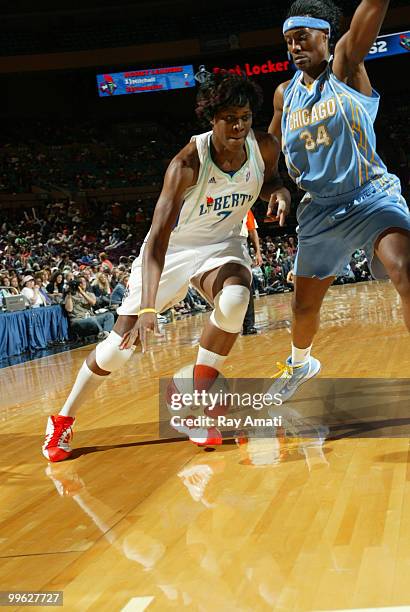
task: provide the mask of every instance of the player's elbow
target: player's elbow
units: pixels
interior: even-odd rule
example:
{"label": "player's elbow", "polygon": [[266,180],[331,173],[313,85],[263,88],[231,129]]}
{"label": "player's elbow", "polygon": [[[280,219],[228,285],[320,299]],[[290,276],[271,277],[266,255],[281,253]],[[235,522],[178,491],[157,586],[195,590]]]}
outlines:
{"label": "player's elbow", "polygon": [[281,125],[276,120],[272,120],[268,128],[268,133],[276,139],[279,144],[281,141]]}

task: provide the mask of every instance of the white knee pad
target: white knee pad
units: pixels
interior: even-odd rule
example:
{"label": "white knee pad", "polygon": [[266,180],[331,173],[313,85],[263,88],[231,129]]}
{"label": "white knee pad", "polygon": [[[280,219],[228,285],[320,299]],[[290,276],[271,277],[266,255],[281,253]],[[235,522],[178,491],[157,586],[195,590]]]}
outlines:
{"label": "white knee pad", "polygon": [[111,331],[108,337],[102,342],[97,345],[95,350],[96,354],[95,359],[99,368],[108,372],[114,372],[123,366],[133,354],[135,347],[121,350],[119,349],[122,339],[120,335],[113,331]]}
{"label": "white knee pad", "polygon": [[217,327],[222,330],[229,333],[239,333],[242,327],[245,314],[249,304],[250,292],[247,287],[240,285],[229,285],[225,287],[215,296],[214,301],[215,308],[210,317],[211,322]]}

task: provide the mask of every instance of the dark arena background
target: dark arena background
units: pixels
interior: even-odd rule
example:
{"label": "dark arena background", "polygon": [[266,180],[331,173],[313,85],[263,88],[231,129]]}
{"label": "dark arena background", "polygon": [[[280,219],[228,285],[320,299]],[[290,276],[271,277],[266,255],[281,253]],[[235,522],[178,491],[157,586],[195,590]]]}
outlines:
{"label": "dark arena background", "polygon": [[[190,286],[185,298],[156,316],[161,336],[151,337],[144,355],[138,347],[131,359],[88,395],[75,426],[74,450],[66,462],[48,462],[41,452],[48,415],[58,415],[90,350],[111,332],[136,258],[150,225],[168,163],[193,135],[205,131],[195,116],[195,102],[201,74],[228,70],[251,77],[263,89],[264,103],[252,127],[266,132],[272,119],[274,89],[295,74],[282,37],[282,25],[290,2],[278,1],[99,0],[18,0],[0,3],[0,500],[0,605],[14,608],[60,606],[70,611],[128,611],[183,609],[203,611],[330,611],[410,610],[410,517],[409,461],[410,339],[403,322],[403,305],[391,281],[372,280],[364,250],[355,251],[344,274],[336,278],[325,298],[314,353],[323,364],[318,378],[304,386],[291,402],[268,412],[275,425],[227,427],[222,443],[195,444],[179,431],[167,432],[169,384],[187,390],[191,388],[179,371],[195,361],[200,335],[212,309],[198,289]],[[224,385],[242,389],[257,379],[270,386],[289,353],[294,283],[293,269],[298,245],[296,212],[303,193],[290,181],[282,155],[278,170],[293,199],[284,227],[266,217],[267,203],[259,199],[253,207],[260,245],[251,240],[253,313],[247,313],[241,333],[223,368]],[[406,1],[391,2],[380,33],[365,63],[373,87],[382,95],[376,123],[377,150],[390,171],[400,178],[403,197],[410,203],[410,143],[409,110],[410,5]],[[92,302],[91,316],[76,318],[67,307],[67,299],[82,280]],[[343,29],[347,28],[358,2],[342,0]]]}

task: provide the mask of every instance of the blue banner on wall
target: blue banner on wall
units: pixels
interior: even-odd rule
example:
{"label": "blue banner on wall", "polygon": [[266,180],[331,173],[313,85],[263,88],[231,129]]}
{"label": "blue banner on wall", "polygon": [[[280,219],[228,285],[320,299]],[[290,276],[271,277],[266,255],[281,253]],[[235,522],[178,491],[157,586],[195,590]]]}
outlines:
{"label": "blue banner on wall", "polygon": [[376,40],[365,60],[369,60],[388,56],[406,53],[410,53],[410,31],[405,31],[405,32],[383,35],[379,36]]}
{"label": "blue banner on wall", "polygon": [[194,87],[195,83],[193,67],[192,65],[158,68],[140,69],[132,71],[97,75],[97,83],[99,96],[104,97],[118,95],[142,93],[175,89]]}

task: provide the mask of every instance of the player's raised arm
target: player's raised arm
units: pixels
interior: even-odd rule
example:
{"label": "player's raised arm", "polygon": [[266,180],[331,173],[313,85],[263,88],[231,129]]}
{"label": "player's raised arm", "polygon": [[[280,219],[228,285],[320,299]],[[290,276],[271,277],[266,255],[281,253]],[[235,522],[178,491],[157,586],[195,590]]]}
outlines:
{"label": "player's raised arm", "polygon": [[343,77],[346,71],[363,62],[378,35],[386,14],[390,0],[362,0],[356,9],[351,22],[349,30],[344,34],[337,44],[335,49],[333,69],[337,76],[341,75]]}
{"label": "player's raised arm", "polygon": [[273,134],[256,134],[258,140],[259,148],[265,164],[264,182],[260,194],[260,198],[270,203],[269,204],[267,214],[277,220],[282,227],[285,222],[285,218],[289,211],[291,201],[291,197],[288,189],[284,186],[278,170],[278,161],[280,153],[280,148],[278,140]]}

